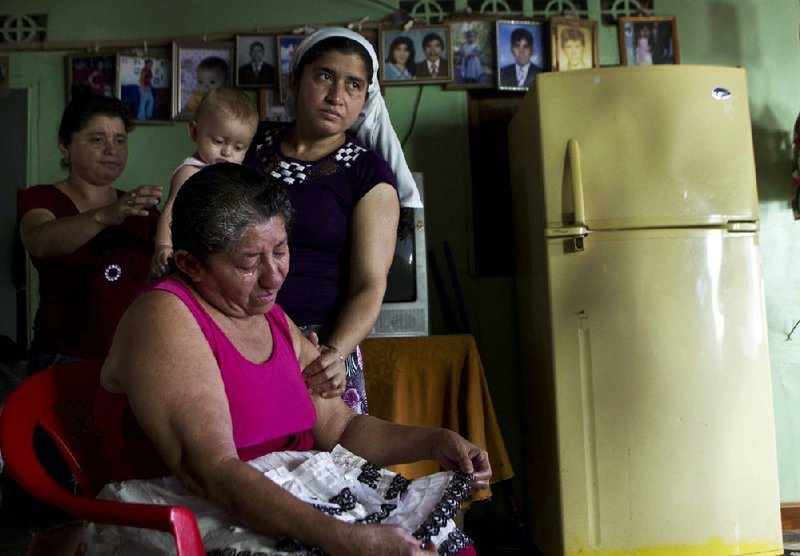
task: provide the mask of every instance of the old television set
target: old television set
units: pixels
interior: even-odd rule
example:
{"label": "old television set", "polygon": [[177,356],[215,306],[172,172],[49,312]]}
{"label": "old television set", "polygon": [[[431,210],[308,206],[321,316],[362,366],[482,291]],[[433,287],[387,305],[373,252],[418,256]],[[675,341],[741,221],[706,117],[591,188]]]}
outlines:
{"label": "old television set", "polygon": [[[424,336],[429,334],[428,286],[427,281],[427,254],[425,236],[425,226],[424,209],[401,208],[395,254],[387,279],[387,288],[379,317],[369,337],[416,336]],[[413,175],[422,197],[423,187],[423,174],[416,171]]]}

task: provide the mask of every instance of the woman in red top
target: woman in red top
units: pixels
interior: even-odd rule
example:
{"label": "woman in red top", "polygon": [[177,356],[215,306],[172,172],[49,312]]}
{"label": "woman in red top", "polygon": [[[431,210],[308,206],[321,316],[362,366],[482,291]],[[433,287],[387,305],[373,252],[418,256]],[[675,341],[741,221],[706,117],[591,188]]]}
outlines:
{"label": "woman in red top", "polygon": [[147,277],[158,216],[157,204],[161,195],[161,186],[142,185],[126,193],[112,186],[125,167],[128,155],[127,137],[133,123],[127,108],[119,99],[86,95],[74,98],[66,107],[60,124],[58,146],[63,157],[62,166],[69,170],[67,178],[52,185],[40,185],[24,190],[20,196],[19,211],[21,239],[39,275],[39,305],[34,324],[34,333],[28,367],[29,374],[45,367],[75,359],[102,357],[106,354],[119,318]]}

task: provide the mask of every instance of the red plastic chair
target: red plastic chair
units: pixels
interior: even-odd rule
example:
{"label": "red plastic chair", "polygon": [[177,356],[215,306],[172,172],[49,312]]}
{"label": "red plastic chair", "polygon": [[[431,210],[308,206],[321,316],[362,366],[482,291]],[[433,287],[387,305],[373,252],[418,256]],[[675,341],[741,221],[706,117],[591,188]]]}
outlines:
{"label": "red plastic chair", "polygon": [[[25,489],[38,498],[62,509],[80,519],[98,523],[130,526],[165,531],[174,535],[178,556],[202,556],[205,552],[194,515],[187,508],[147,504],[134,504],[94,499],[103,485],[98,482],[103,475],[96,470],[99,437],[92,418],[92,411],[102,360],[89,360],[46,369],[26,379],[11,392],[0,409],[0,451],[8,473]],[[56,483],[41,464],[34,451],[34,430],[40,426],[53,440],[75,477],[80,493],[76,494]]]}

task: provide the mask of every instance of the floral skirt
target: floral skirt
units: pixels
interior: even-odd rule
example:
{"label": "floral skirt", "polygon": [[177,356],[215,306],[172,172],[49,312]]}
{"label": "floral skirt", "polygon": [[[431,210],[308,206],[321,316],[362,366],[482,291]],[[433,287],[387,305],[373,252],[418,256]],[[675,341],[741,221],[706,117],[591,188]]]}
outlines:
{"label": "floral skirt", "polygon": [[[472,476],[452,471],[436,473],[416,480],[409,480],[388,470],[379,468],[338,445],[332,452],[277,452],[254,459],[248,463],[298,498],[312,505],[321,512],[350,523],[399,525],[419,539],[421,544],[430,540],[438,547],[439,554],[456,554],[468,547],[471,541],[455,524],[453,519],[471,488]],[[178,505],[188,508],[196,517],[205,548],[209,556],[323,554],[319,549],[303,546],[293,539],[272,539],[246,529],[214,504],[190,492],[174,477],[150,480],[133,480],[105,485],[98,498],[135,503]],[[90,554],[107,555],[174,554],[174,540],[170,534],[152,530],[94,524],[87,524],[84,535]]]}
{"label": "floral skirt", "polygon": [[[363,360],[360,346],[356,346],[355,350],[346,357],[344,362],[345,366],[346,380],[345,389],[341,396],[347,405],[357,414],[368,415],[368,407],[363,365]],[[310,325],[298,327],[307,336],[311,331],[316,332],[319,336],[321,343],[325,343],[326,337],[322,325]]]}

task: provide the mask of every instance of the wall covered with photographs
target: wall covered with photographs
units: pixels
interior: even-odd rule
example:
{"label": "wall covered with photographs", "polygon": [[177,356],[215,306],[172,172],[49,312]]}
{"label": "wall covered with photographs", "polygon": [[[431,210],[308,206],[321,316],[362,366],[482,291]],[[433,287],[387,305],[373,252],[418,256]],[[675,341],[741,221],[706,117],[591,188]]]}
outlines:
{"label": "wall covered with photographs", "polygon": [[[139,125],[131,135],[129,163],[118,184],[125,189],[144,183],[166,183],[175,166],[192,148],[185,122],[173,120],[173,40],[206,43],[220,41],[234,44],[229,66],[236,69],[232,84],[252,92],[266,118],[281,119],[287,117],[280,98],[279,44],[264,40],[264,60],[276,59],[273,86],[261,72],[251,84],[241,68],[259,54],[250,47],[263,36],[292,36],[306,26],[361,23],[380,47],[392,42],[378,43],[381,28],[401,36],[405,30],[395,11],[403,9],[420,19],[411,30],[427,26],[449,28],[449,42],[441,52],[451,63],[449,81],[426,78],[409,84],[386,80],[385,99],[412,170],[424,172],[428,248],[443,262],[442,245],[447,240],[452,250],[469,320],[480,349],[495,404],[514,467],[522,468],[516,376],[517,331],[513,315],[514,282],[512,276],[480,277],[473,272],[471,179],[470,166],[482,163],[478,155],[470,159],[468,103],[472,95],[493,94],[520,97],[524,90],[498,88],[498,67],[510,64],[511,44],[497,45],[497,21],[542,22],[542,48],[551,54],[533,58],[552,68],[567,65],[567,58],[552,58],[553,36],[546,27],[551,17],[567,17],[585,41],[594,40],[591,65],[618,65],[621,61],[619,17],[674,16],[677,39],[673,41],[674,63],[742,66],[747,68],[761,204],[763,249],[778,432],[782,499],[800,502],[799,431],[790,425],[800,419],[800,363],[795,339],[785,342],[786,334],[800,312],[800,292],[793,286],[800,259],[800,244],[788,200],[790,186],[791,128],[798,113],[796,76],[800,74],[797,36],[798,2],[751,0],[715,3],[715,10],[696,0],[643,0],[639,2],[506,0],[507,12],[481,16],[482,1],[455,0],[426,3],[406,1],[246,0],[206,9],[186,0],[140,0],[126,3],[95,0],[3,0],[0,16],[4,20],[37,13],[22,33],[48,45],[21,49],[0,37],[0,66],[4,71],[3,87],[24,91],[28,99],[27,184],[2,184],[5,188],[53,182],[63,177],[56,145],[56,128],[67,97],[67,57],[110,56],[119,72],[119,82],[103,68],[102,91],[111,90],[159,125]],[[141,99],[138,89],[146,59],[152,59],[153,113]],[[431,291],[431,332],[448,332],[439,294]],[[633,38],[641,25],[635,21],[621,31],[627,64],[636,60]],[[612,14],[613,4],[634,6],[629,12]],[[412,40],[416,55],[421,53],[423,35]],[[657,35],[663,37],[664,21],[655,21]],[[587,48],[579,63],[589,64]],[[73,78],[89,67],[73,69]],[[596,30],[580,23],[597,23]],[[426,10],[439,16],[426,19]]]}

